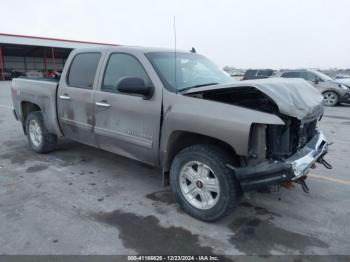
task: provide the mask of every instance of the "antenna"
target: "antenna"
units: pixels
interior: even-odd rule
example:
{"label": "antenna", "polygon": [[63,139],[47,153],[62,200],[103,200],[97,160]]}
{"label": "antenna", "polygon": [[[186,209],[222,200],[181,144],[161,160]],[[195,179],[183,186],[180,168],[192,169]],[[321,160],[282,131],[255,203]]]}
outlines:
{"label": "antenna", "polygon": [[174,37],[174,63],[175,67],[174,68],[175,72],[174,70],[175,86],[176,92],[177,94],[177,67],[176,69],[177,63],[177,46],[176,29],[176,18],[174,15],[173,21]]}

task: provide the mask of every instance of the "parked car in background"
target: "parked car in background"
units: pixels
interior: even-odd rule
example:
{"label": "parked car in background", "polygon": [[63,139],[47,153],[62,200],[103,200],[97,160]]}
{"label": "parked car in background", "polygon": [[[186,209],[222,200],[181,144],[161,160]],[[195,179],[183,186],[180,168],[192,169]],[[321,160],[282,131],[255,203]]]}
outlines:
{"label": "parked car in background", "polygon": [[350,81],[350,75],[348,74],[337,74],[335,77],[335,79],[349,79]]}
{"label": "parked car in background", "polygon": [[4,72],[0,72],[0,80],[10,80],[12,79],[11,76],[10,72],[6,71],[2,71]]}
{"label": "parked car in background", "polygon": [[6,69],[2,74],[0,71],[0,80],[12,80],[14,78],[21,77],[19,76],[23,76],[26,75],[22,72],[16,71],[12,69]]}
{"label": "parked car in background", "polygon": [[241,81],[239,80],[243,80],[244,74],[243,72],[235,72],[231,74],[230,73],[230,77],[231,77],[236,80]]}
{"label": "parked car in background", "polygon": [[350,90],[350,78],[344,78],[342,79],[336,79],[334,80],[336,83],[346,85]]}
{"label": "parked car in background", "polygon": [[13,70],[12,70],[10,74],[11,74],[11,79],[17,78],[23,76],[25,76],[25,73],[19,71]]}
{"label": "parked car in background", "polygon": [[263,79],[271,77],[276,71],[271,69],[250,69],[246,71],[242,79],[243,80],[259,79]]}
{"label": "parked car in background", "polygon": [[27,71],[25,75],[26,77],[33,78],[43,78],[44,76],[43,72],[38,72],[40,71],[31,70],[33,71]]}
{"label": "parked car in background", "polygon": [[46,73],[44,73],[44,78],[57,79],[59,79],[61,74],[61,72],[53,70],[48,70],[48,72]]}
{"label": "parked car in background", "polygon": [[327,75],[315,70],[305,69],[299,70],[284,70],[276,73],[276,77],[289,78],[301,78],[307,81],[319,90],[323,94],[324,98],[324,102],[326,106],[335,106],[343,102],[350,102],[350,91],[348,87],[342,83],[338,83],[328,76]]}
{"label": "parked car in background", "polygon": [[226,66],[222,69],[226,72],[234,79],[239,81],[242,80],[243,77],[245,73],[245,70],[244,69],[240,69],[228,66]]}

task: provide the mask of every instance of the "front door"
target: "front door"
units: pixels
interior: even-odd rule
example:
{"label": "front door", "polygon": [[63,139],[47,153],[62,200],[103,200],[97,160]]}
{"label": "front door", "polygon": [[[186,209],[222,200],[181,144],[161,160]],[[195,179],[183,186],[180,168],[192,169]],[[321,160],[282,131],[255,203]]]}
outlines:
{"label": "front door", "polygon": [[109,58],[106,66],[100,90],[96,91],[94,99],[95,103],[95,112],[96,124],[94,130],[100,148],[131,158],[154,165],[157,164],[158,158],[159,134],[161,114],[162,90],[155,89],[152,97],[146,100],[141,96],[129,94],[123,94],[119,92],[116,87],[118,81],[125,76],[142,78],[147,85],[152,85],[150,78],[139,59],[130,54],[122,53],[112,53]]}
{"label": "front door", "polygon": [[61,81],[58,89],[57,100],[59,122],[62,130],[65,137],[75,140],[88,145],[97,146],[97,144],[93,134],[94,116],[93,90],[95,79],[97,69],[101,55],[100,53],[77,53],[74,57],[67,75],[66,81]]}

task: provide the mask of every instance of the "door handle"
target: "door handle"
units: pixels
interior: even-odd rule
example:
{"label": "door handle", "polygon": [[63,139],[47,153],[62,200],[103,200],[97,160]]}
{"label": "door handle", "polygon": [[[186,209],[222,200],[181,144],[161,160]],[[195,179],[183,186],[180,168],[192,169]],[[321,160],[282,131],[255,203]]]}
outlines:
{"label": "door handle", "polygon": [[66,94],[62,95],[60,95],[59,98],[63,100],[71,100],[71,97],[70,97]]}
{"label": "door handle", "polygon": [[102,107],[106,107],[107,108],[111,107],[111,105],[104,101],[100,101],[102,102],[96,102],[96,105]]}

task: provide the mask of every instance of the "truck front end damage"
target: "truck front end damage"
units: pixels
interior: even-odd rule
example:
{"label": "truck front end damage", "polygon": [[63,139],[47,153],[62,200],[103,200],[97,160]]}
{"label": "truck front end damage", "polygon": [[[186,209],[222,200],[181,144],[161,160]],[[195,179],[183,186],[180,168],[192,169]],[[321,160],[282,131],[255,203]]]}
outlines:
{"label": "truck front end damage", "polygon": [[[286,138],[282,136],[289,136],[284,133],[280,134],[269,135],[275,127],[269,127],[264,127],[267,134],[266,145],[262,142],[256,147],[256,143],[253,149],[260,148],[260,152],[263,152],[262,148],[266,147],[266,158],[264,159],[258,155],[257,151],[251,151],[246,163],[246,165],[238,168],[237,167],[229,166],[234,172],[241,185],[242,189],[245,191],[253,190],[258,188],[281,184],[285,182],[293,181],[301,183],[306,189],[305,182],[305,177],[316,162],[322,163],[324,155],[327,153],[328,143],[323,133],[315,127],[312,133],[313,135],[307,140],[302,136],[299,137],[295,150],[289,151],[288,146],[286,146]],[[291,138],[289,142],[296,143]],[[281,147],[277,146],[282,142],[283,146]],[[291,148],[295,146],[290,144]]]}
{"label": "truck front end damage", "polygon": [[228,165],[234,172],[244,191],[252,190],[263,187],[283,184],[288,185],[292,182],[300,183],[303,187],[304,191],[308,191],[305,182],[306,176],[310,169],[314,167],[317,162],[321,163],[327,168],[332,168],[323,158],[327,152],[328,144],[324,134],[317,127],[317,123],[322,117],[324,110],[322,104],[323,98],[321,94],[304,80],[285,80],[269,79],[267,80],[245,81],[243,87],[241,82],[232,86],[227,85],[217,89],[213,87],[206,90],[197,90],[190,95],[195,97],[224,103],[276,115],[283,121],[284,125],[263,124],[263,120],[259,123],[253,123],[250,129],[248,150],[246,155],[240,157],[240,166],[234,166]]}

